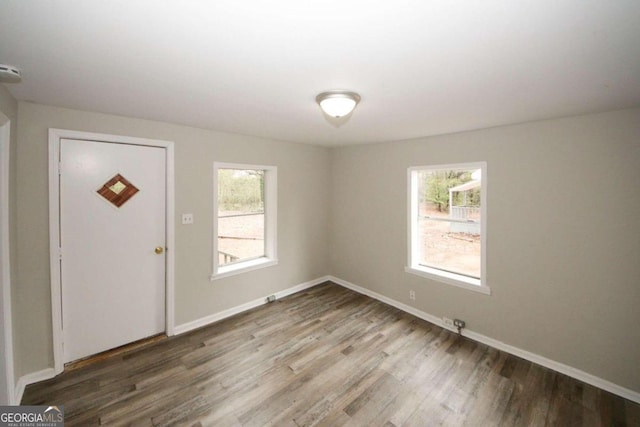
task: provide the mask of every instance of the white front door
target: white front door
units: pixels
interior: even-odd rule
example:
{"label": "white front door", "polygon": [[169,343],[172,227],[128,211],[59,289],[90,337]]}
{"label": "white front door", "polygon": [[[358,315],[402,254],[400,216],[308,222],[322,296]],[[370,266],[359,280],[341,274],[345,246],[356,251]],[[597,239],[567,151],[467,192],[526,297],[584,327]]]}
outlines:
{"label": "white front door", "polygon": [[60,139],[60,221],[62,320],[64,363],[72,361],[165,331],[165,301],[166,191],[166,154],[164,148],[80,140]]}

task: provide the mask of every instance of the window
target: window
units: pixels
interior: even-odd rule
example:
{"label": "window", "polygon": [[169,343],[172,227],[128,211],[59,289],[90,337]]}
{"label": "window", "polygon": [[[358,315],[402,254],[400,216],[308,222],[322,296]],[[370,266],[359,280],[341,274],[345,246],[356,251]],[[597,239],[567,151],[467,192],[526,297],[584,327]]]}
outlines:
{"label": "window", "polygon": [[408,169],[409,205],[409,260],[405,271],[453,285],[489,294],[490,292],[485,280],[486,268],[485,257],[486,251],[486,162],[478,163],[417,167],[413,167]]}
{"label": "window", "polygon": [[214,255],[212,280],[247,271],[277,264],[276,247],[277,168],[272,166],[262,166],[221,163],[215,162],[214,167],[214,231],[213,248]]}

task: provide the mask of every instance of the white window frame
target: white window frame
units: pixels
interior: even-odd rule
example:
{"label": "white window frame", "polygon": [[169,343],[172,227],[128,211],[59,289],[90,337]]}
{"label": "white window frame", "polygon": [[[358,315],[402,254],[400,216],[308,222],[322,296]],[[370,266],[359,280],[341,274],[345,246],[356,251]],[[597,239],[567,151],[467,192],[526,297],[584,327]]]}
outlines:
{"label": "white window frame", "polygon": [[[214,162],[213,169],[213,272],[211,276],[211,281],[278,264],[277,253],[277,166],[272,166]],[[265,198],[264,203],[265,225],[265,255],[261,257],[238,262],[228,265],[220,266],[218,252],[218,169],[265,170]]]}
{"label": "white window frame", "polygon": [[[405,268],[406,272],[447,284],[489,295],[491,290],[487,284],[486,276],[487,208],[487,162],[471,162],[469,163],[417,166],[408,168],[408,181],[407,185],[408,191],[408,264]],[[482,178],[481,193],[481,275],[479,279],[431,267],[420,265],[419,255],[420,247],[420,238],[418,234],[418,172],[428,170],[455,170],[458,169],[481,169]]]}

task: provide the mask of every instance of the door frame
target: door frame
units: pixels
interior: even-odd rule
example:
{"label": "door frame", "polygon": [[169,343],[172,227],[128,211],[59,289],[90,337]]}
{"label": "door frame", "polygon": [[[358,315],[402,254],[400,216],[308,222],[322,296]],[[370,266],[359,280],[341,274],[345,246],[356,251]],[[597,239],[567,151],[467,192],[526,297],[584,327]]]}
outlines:
{"label": "door frame", "polygon": [[166,153],[166,266],[165,326],[165,333],[169,336],[174,335],[175,317],[175,181],[174,142],[168,141],[61,129],[49,128],[49,221],[52,325],[53,349],[55,375],[64,371],[62,316],[62,299],[60,258],[60,202],[59,169],[60,139],[69,139],[164,148]]}
{"label": "door frame", "polygon": [[2,164],[0,168],[0,273],[0,288],[2,305],[0,309],[4,326],[3,337],[3,368],[6,384],[1,384],[6,393],[8,401],[1,404],[13,405],[17,404],[15,392],[16,388],[14,370],[13,337],[11,289],[10,254],[9,200],[10,162],[10,139],[11,121],[7,116],[0,112],[0,157]]}

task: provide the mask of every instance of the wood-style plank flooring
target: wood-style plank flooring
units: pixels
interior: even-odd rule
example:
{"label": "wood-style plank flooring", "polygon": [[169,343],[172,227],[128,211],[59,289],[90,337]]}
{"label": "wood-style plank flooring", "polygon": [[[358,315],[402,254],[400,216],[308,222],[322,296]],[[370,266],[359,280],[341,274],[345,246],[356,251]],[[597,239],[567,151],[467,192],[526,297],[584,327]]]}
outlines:
{"label": "wood-style plank flooring", "polygon": [[385,304],[330,283],[326,283],[190,333],[152,343],[148,346],[67,371],[54,379],[27,387],[22,404],[64,404],[67,426],[120,425],[251,426],[429,426],[433,425],[518,426],[597,426],[640,425],[640,405],[631,402],[561,374],[457,335]]}

